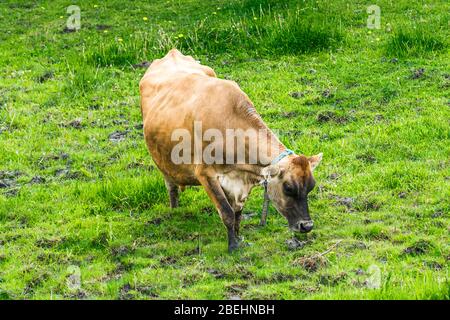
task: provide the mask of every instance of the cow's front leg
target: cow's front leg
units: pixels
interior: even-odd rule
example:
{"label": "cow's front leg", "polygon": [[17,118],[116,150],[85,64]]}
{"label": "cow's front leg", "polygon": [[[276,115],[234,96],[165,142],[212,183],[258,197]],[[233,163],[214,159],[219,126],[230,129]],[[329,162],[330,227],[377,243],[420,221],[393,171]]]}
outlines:
{"label": "cow's front leg", "polygon": [[238,248],[238,241],[235,230],[235,214],[217,178],[213,176],[199,175],[198,178],[199,181],[205,189],[208,195],[214,203],[220,214],[222,220],[227,229],[228,235],[228,251],[231,252]]}
{"label": "cow's front leg", "polygon": [[242,210],[235,212],[235,225],[234,225],[236,236],[239,236],[240,226],[240,225],[242,218]]}
{"label": "cow's front leg", "polygon": [[240,224],[242,219],[242,214],[243,206],[242,204],[238,204],[235,197],[231,195],[227,195],[228,202],[229,202],[232,208],[235,213],[235,218],[234,227],[235,233],[238,239],[239,239]]}

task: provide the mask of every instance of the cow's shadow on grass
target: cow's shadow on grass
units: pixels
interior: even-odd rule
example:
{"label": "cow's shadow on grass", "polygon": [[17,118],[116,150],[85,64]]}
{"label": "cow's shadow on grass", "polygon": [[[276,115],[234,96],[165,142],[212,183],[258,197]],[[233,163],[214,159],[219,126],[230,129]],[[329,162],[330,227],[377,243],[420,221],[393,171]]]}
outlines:
{"label": "cow's shadow on grass", "polygon": [[144,226],[144,234],[151,235],[150,239],[190,241],[196,234],[213,235],[224,228],[217,212],[213,207],[202,188],[189,188],[181,194],[179,207],[175,209],[170,209],[167,191],[162,177],[155,175],[146,177],[114,179],[103,183],[92,196],[100,199],[105,212],[111,211],[128,215],[138,219]]}

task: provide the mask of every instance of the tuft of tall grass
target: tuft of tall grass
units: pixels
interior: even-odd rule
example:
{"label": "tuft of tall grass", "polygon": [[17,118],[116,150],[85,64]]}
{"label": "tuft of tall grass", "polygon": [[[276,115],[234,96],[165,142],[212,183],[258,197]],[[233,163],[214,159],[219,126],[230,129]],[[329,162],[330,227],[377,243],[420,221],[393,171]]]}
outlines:
{"label": "tuft of tall grass", "polygon": [[289,54],[298,54],[317,51],[330,48],[342,40],[342,36],[335,23],[326,17],[319,22],[303,15],[299,9],[276,12],[260,8],[259,12],[252,11],[252,15],[236,19],[231,19],[231,23],[227,26],[214,26],[210,20],[205,20],[198,23],[191,33],[178,41],[181,48],[189,51],[196,52],[220,54],[224,52],[234,54],[245,53],[253,55],[267,56]]}
{"label": "tuft of tall grass", "polygon": [[93,89],[96,85],[99,76],[98,72],[97,72],[90,67],[82,66],[78,65],[77,67],[71,68],[69,67],[68,77],[67,77],[65,89],[66,93],[73,96],[77,96],[84,95]]}
{"label": "tuft of tall grass", "polygon": [[262,6],[257,10],[253,10],[247,15],[232,13],[225,24],[223,19],[208,17],[199,21],[188,29],[172,30],[160,29],[138,34],[123,42],[112,41],[104,43],[103,39],[95,46],[86,51],[85,59],[88,64],[102,67],[109,66],[127,66],[163,55],[169,50],[176,47],[189,54],[202,55],[220,54],[227,53],[237,56],[241,55],[264,56],[270,57],[276,55],[299,54],[324,50],[331,48],[341,41],[343,37],[337,26],[336,17],[327,13],[319,13],[320,19],[303,12],[299,8],[274,11],[269,7],[264,10]]}
{"label": "tuft of tall grass", "polygon": [[424,27],[418,27],[414,28],[410,27],[406,27],[395,31],[392,37],[388,41],[386,45],[386,53],[393,56],[416,56],[426,54],[428,53],[441,51],[447,47],[446,41],[439,34],[443,34]]}
{"label": "tuft of tall grass", "polygon": [[290,3],[295,3],[298,1],[286,0],[282,1],[276,0],[242,0],[238,1],[230,2],[224,8],[232,11],[235,13],[246,14],[254,12],[256,10],[264,9],[267,10],[272,8],[276,8],[282,6],[289,8]]}
{"label": "tuft of tall grass", "polygon": [[139,61],[145,60],[146,57],[150,48],[150,41],[154,40],[154,36],[148,33],[138,33],[126,41],[120,42],[114,39],[109,41],[98,40],[98,43],[85,51],[84,60],[89,64],[102,67],[111,66],[129,66]]}
{"label": "tuft of tall grass", "polygon": [[166,201],[167,195],[165,186],[162,178],[158,177],[138,177],[140,178],[113,179],[102,183],[95,195],[97,197],[103,199],[107,206],[114,210],[131,210],[138,211],[151,208],[154,205],[163,201]]}

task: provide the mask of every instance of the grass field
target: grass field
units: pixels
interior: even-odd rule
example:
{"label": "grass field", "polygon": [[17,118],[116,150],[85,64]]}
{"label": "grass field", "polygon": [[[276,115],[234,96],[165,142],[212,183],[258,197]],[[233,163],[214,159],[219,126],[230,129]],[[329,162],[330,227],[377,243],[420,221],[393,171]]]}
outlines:
{"label": "grass field", "polygon": [[[124,1],[6,1],[0,7],[0,299],[393,299],[449,299],[450,222],[450,98],[449,3],[445,1],[353,1],[348,5],[344,1],[204,0],[134,1],[125,6]],[[255,190],[246,205],[242,232],[248,247],[228,255],[225,227],[202,188],[188,188],[181,196],[181,208],[170,210],[162,177],[152,162],[143,140],[138,85],[147,61],[163,56],[173,46],[214,68],[219,77],[235,80],[250,97],[264,120],[288,147],[307,155],[324,152],[324,159],[316,171],[317,186],[310,196],[310,211],[316,227],[309,235],[294,235],[288,230],[286,220],[271,207],[266,228],[257,226],[262,204],[262,190]],[[81,8],[81,29],[75,33],[65,29],[67,17],[66,8],[73,3]],[[381,29],[367,29],[367,8],[371,3],[381,7]]]}

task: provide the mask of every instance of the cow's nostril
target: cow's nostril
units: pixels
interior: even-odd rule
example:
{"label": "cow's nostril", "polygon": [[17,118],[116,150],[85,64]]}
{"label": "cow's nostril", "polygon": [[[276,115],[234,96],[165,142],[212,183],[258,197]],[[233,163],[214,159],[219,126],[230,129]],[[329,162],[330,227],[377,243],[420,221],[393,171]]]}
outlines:
{"label": "cow's nostril", "polygon": [[313,222],[311,221],[307,221],[309,222],[304,222],[300,223],[300,231],[303,232],[310,232],[313,228]]}

